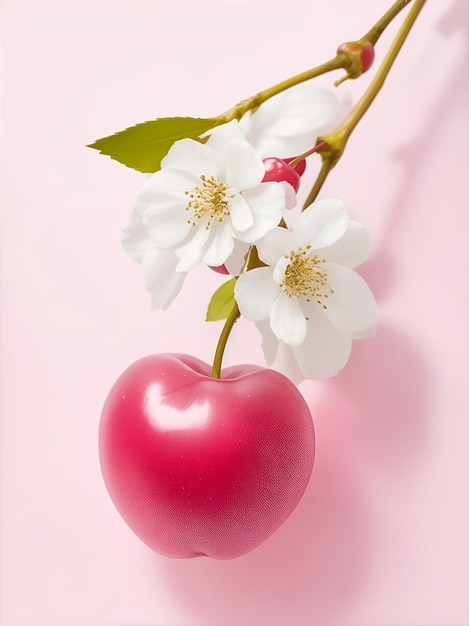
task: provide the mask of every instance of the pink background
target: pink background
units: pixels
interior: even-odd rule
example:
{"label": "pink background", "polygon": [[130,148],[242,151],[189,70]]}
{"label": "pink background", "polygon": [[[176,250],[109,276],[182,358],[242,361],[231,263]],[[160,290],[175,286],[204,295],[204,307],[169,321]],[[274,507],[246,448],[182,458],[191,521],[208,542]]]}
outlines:
{"label": "pink background", "polygon": [[[331,56],[339,42],[361,36],[390,3],[386,0],[345,0],[204,2],[141,0],[4,0],[2,4],[2,376],[1,626],[290,626],[461,626],[469,624],[468,275],[469,217],[468,154],[468,1],[428,2],[382,93],[350,142],[344,159],[328,180],[323,194],[344,198],[352,216],[368,226],[374,243],[373,255],[362,268],[380,303],[380,325],[376,340],[356,343],[349,366],[333,380],[300,386],[313,412],[317,435],[317,458],[312,480],[302,502],[282,528],[257,550],[236,561],[171,561],[150,552],[128,529],[115,510],[102,483],[97,456],[97,428],[102,403],[113,381],[132,361],[151,352],[182,351],[210,361],[221,325],[203,323],[206,304],[221,278],[203,268],[194,271],[168,313],[151,313],[140,270],[120,248],[120,231],[126,225],[135,193],[145,177],[85,148],[86,143],[137,122],[160,116],[180,114],[207,116],[222,112],[240,99]],[[240,322],[230,342],[225,363],[262,362],[258,338],[252,326]],[[356,98],[370,78],[340,87]],[[380,60],[394,26],[377,49]]]}

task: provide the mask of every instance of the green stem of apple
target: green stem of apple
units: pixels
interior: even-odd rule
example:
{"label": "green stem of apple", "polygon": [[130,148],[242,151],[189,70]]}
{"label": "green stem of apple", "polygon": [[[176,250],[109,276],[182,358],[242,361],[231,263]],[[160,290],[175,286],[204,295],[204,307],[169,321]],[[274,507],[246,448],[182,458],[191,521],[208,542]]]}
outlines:
{"label": "green stem of apple", "polygon": [[[226,320],[218,341],[213,362],[211,377],[220,379],[221,375],[221,367],[224,353],[228,338],[237,320],[240,316],[240,312],[236,301],[233,301],[233,306]],[[256,246],[252,246],[250,249],[248,258],[244,272],[255,268],[264,266],[265,265],[259,258]]]}
{"label": "green stem of apple", "polygon": [[[303,207],[303,211],[315,200],[330,172],[335,166],[343,155],[348,139],[373,102],[380,91],[407,37],[424,5],[427,0],[414,0],[413,4],[401,26],[375,76],[361,98],[344,121],[332,132],[318,138],[316,142],[323,142],[327,146],[318,150],[323,161],[321,169],[310,193]],[[374,36],[376,40],[384,29],[381,25]],[[407,0],[406,4],[411,0]]]}
{"label": "green stem of apple", "polygon": [[[276,95],[298,84],[335,70],[342,69],[347,70],[351,62],[349,57],[343,53],[337,53],[335,57],[321,64],[285,80],[250,97],[242,101],[218,117],[223,124],[234,119],[240,119],[249,111],[254,111],[264,102]],[[374,46],[383,32],[393,20],[412,0],[397,0],[390,8],[357,43],[369,43]]]}
{"label": "green stem of apple", "polygon": [[228,338],[234,325],[239,317],[240,313],[237,304],[235,302],[230,313],[227,318],[223,327],[217,346],[214,358],[211,376],[214,378],[221,379],[221,366],[224,353]]}

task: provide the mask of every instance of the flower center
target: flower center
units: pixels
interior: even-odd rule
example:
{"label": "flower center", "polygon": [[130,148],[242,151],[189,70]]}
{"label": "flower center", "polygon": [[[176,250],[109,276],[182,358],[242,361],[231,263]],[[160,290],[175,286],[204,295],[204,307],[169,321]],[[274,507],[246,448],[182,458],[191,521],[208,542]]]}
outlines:
{"label": "flower center", "polygon": [[221,222],[230,214],[226,194],[229,187],[227,184],[219,181],[213,176],[208,177],[202,174],[200,177],[201,181],[201,185],[194,188],[194,190],[185,192],[189,200],[185,211],[192,211],[192,215],[187,223],[197,226],[202,219],[206,221],[205,228],[208,230],[214,220]]}
{"label": "flower center", "polygon": [[309,302],[313,300],[326,309],[327,305],[323,303],[323,299],[327,299],[334,291],[329,285],[328,276],[326,271],[322,265],[326,259],[319,259],[317,255],[307,256],[312,246],[308,245],[304,248],[299,248],[297,251],[293,251],[284,257],[289,261],[285,269],[282,283],[279,285],[288,297],[304,298]]}

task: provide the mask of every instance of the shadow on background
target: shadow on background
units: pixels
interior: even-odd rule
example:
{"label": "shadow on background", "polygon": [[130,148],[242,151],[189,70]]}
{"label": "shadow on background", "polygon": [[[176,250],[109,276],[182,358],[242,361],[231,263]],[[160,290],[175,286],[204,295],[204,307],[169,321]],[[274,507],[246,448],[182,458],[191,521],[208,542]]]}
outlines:
{"label": "shadow on background", "polygon": [[432,393],[431,376],[423,353],[411,340],[395,329],[380,324],[376,337],[372,340],[356,342],[348,366],[335,378],[325,382],[322,395],[316,403],[315,410],[322,420],[328,420],[341,438],[346,438],[357,461],[368,471],[392,475],[395,480],[404,475],[419,461],[426,448],[428,425],[426,416]]}
{"label": "shadow on background", "polygon": [[259,548],[241,558],[230,561],[216,561],[205,559],[186,561],[158,560],[158,565],[181,606],[201,625],[228,626],[243,624],[247,626],[301,624],[325,626],[342,612],[344,606],[352,601],[366,574],[366,566],[370,547],[369,540],[370,527],[363,495],[348,459],[348,451],[334,448],[320,437],[313,477],[300,505],[285,524]]}
{"label": "shadow on background", "polygon": [[446,36],[451,36],[455,31],[460,30],[467,34],[469,23],[469,5],[466,0],[455,0],[449,8],[446,14],[442,16],[441,20],[437,25],[441,33]]}
{"label": "shadow on background", "polygon": [[282,626],[289,624],[315,626],[338,626],[350,607],[366,590],[374,541],[372,511],[365,488],[364,474],[368,472],[386,473],[393,480],[406,473],[418,461],[425,446],[425,408],[428,397],[429,382],[421,356],[408,341],[394,330],[382,328],[374,342],[359,342],[352,366],[323,387],[318,397],[312,384],[305,390],[315,420],[317,443],[317,454],[311,482],[300,505],[283,526],[259,548],[241,558],[230,561],[199,559],[181,561],[166,559],[157,563],[178,603],[203,626],[261,625]]}

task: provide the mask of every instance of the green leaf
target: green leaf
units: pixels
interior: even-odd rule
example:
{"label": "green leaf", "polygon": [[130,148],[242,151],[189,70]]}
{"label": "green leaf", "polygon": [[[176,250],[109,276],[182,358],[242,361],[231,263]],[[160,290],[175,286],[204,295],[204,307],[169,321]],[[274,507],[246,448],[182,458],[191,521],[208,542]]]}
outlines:
{"label": "green leaf", "polygon": [[227,318],[231,311],[235,303],[234,293],[234,289],[236,281],[236,278],[232,278],[221,285],[214,293],[209,303],[205,321],[218,321]]}
{"label": "green leaf", "polygon": [[175,141],[185,138],[197,139],[200,135],[220,124],[221,120],[216,118],[171,117],[173,118],[161,118],[144,122],[128,128],[107,137],[102,138],[87,146],[99,150],[101,154],[107,155],[129,167],[145,173],[152,173],[159,170],[162,159]]}

